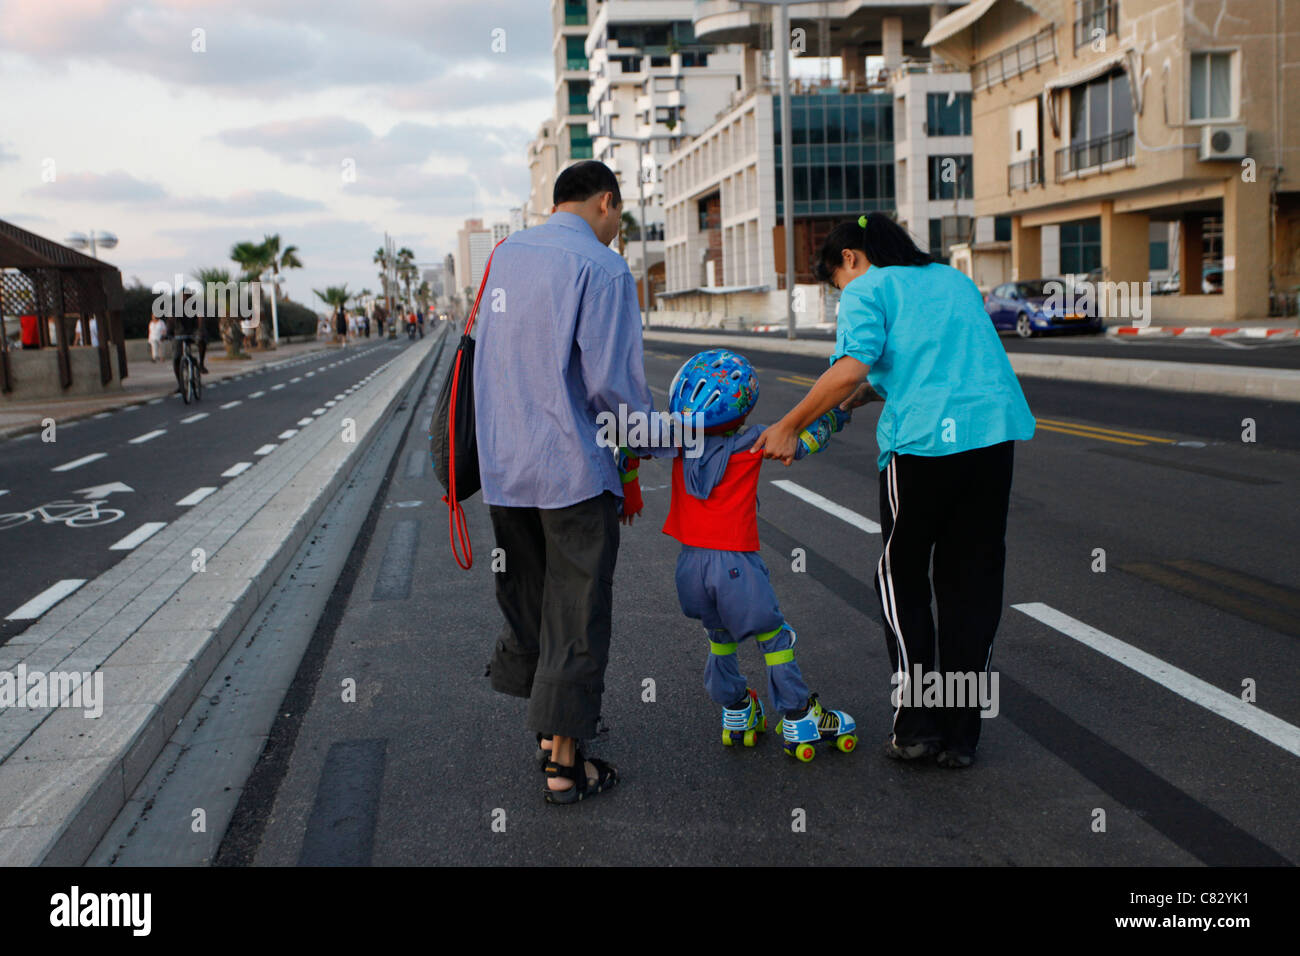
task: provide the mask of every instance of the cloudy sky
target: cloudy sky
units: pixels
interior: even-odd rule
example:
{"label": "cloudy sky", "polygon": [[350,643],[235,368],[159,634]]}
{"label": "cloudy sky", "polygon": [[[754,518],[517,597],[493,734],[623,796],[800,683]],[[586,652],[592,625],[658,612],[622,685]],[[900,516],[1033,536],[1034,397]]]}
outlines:
{"label": "cloudy sky", "polygon": [[318,308],[312,289],[347,282],[350,288],[379,288],[372,257],[386,229],[423,260],[442,261],[464,219],[505,220],[509,208],[527,201],[528,183],[525,148],[553,104],[549,3],[539,0],[0,0],[0,218],[60,242],[72,231],[109,230],[121,243],[100,256],[147,285],[205,266],[227,267],[232,244],[279,232],[283,244],[298,245],[304,269],[290,271],[286,285],[292,298]]}

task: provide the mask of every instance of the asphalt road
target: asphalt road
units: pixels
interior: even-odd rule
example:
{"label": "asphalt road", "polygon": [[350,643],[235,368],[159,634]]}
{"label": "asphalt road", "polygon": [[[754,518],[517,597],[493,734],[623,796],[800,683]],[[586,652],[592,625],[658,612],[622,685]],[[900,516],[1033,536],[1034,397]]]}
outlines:
{"label": "asphalt road", "polygon": [[[621,769],[621,787],[575,807],[546,806],[523,701],[492,693],[482,674],[501,621],[493,596],[490,525],[480,496],[466,503],[476,562],[469,573],[456,568],[448,548],[446,512],[426,461],[430,387],[340,583],[343,600],[323,624],[291,696],[296,738],[279,771],[255,777],[242,802],[226,863],[521,864],[1273,864],[1300,861],[1295,795],[1300,786],[1300,596],[1295,569],[1300,416],[1285,404],[1026,379],[1023,383],[1041,430],[1017,448],[1004,613],[991,665],[1000,676],[1000,715],[985,723],[978,762],[967,772],[896,764],[878,754],[891,719],[888,658],[871,583],[881,538],[798,496],[808,491],[877,523],[875,408],[863,409],[825,452],[792,466],[767,463],[760,486],[762,550],[787,619],[798,633],[797,656],[813,690],[858,719],[862,745],[854,755],[824,752],[807,766],[786,758],[768,737],[754,751],[721,747],[719,713],[701,687],[707,646],[701,627],[679,614],[672,577],[677,545],[660,532],[667,505],[668,465],[648,462],[641,471],[647,513],[623,534],[615,585],[615,634],[602,711],[608,730],[591,747]],[[763,394],[753,420],[770,421],[794,404],[824,362],[756,352]],[[658,402],[689,347],[648,343],[647,368]],[[742,646],[741,662],[754,686],[765,686],[758,653]],[[1253,681],[1257,702],[1241,704],[1243,681]],[[806,551],[806,572],[791,568],[794,548]],[[1241,441],[1246,418],[1254,420],[1256,442]]]}
{"label": "asphalt road", "polygon": [[[1267,339],[1130,336],[1060,333],[1036,336],[1025,340],[1011,333],[1002,333],[1001,339],[1008,352],[1055,354],[1162,361],[1218,364],[1267,368],[1300,368],[1300,340],[1293,336]],[[714,329],[699,330],[662,327],[657,331],[694,332],[710,335],[734,334],[740,342],[755,333],[730,333]],[[832,341],[835,335],[829,331],[800,331],[800,338]],[[762,333],[766,338],[783,338],[785,333]]]}
{"label": "asphalt road", "polygon": [[134,547],[242,471],[253,468],[407,345],[405,338],[394,342],[376,339],[345,349],[316,352],[205,386],[200,402],[186,406],[177,395],[76,421],[56,424],[51,442],[36,432],[0,443],[0,547],[4,568],[0,583],[0,645],[27,627],[71,590],[113,566]]}

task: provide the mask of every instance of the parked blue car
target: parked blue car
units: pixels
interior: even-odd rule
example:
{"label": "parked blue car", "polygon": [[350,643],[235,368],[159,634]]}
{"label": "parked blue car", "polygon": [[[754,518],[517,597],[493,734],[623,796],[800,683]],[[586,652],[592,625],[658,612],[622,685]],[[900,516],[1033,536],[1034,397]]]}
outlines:
{"label": "parked blue car", "polygon": [[[1047,283],[1060,283],[1062,288],[1069,288],[1062,279],[1036,279],[1001,284],[985,296],[985,307],[996,329],[1016,332],[1021,338],[1028,338],[1035,334],[1061,331],[1099,333],[1105,329],[1100,317],[1063,308],[1057,303],[1048,304],[1051,290],[1044,290]],[[1058,296],[1067,307],[1070,303],[1068,296]]]}

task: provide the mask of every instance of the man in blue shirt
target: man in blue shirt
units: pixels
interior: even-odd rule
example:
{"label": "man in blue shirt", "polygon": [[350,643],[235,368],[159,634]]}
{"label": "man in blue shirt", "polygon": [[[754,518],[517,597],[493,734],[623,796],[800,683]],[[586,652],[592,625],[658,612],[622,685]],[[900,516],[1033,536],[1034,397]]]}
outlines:
{"label": "man in blue shirt", "polygon": [[495,574],[497,598],[506,622],[489,668],[493,689],[529,699],[528,721],[547,757],[548,802],[571,803],[614,786],[618,774],[607,762],[582,756],[576,740],[595,737],[611,636],[612,590],[623,492],[612,449],[597,442],[599,413],[650,415],[654,406],[644,375],[640,314],[635,283],[625,260],[607,246],[618,235],[622,205],[617,179],[605,164],[587,160],[568,167],[556,178],[553,213],[545,224],[512,234],[495,249],[480,306],[474,369],[476,424],[482,489],[506,569]]}

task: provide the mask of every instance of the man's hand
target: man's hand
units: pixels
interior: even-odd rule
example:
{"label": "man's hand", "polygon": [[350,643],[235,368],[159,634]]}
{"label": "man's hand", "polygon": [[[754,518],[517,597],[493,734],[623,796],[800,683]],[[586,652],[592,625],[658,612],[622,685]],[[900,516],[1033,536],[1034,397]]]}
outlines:
{"label": "man's hand", "polygon": [[751,447],[750,453],[756,453],[761,450],[765,459],[779,460],[787,466],[793,462],[797,446],[797,434],[783,420],[764,429]]}
{"label": "man's hand", "polygon": [[869,383],[864,382],[846,399],[838,407],[843,410],[849,411],[875,401],[883,401],[882,397],[875,391]]}

